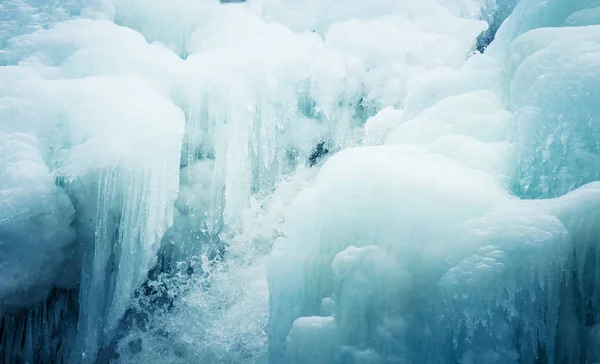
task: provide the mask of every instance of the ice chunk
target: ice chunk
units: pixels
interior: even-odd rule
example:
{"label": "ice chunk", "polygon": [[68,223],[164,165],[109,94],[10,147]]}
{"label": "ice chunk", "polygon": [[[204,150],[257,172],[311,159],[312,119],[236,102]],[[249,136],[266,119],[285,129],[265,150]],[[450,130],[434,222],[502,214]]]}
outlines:
{"label": "ice chunk", "polygon": [[329,0],[324,1],[310,0],[300,6],[292,0],[264,0],[258,3],[254,10],[268,20],[280,22],[297,32],[304,31],[316,31],[320,33],[326,32],[332,23],[338,23],[354,19],[372,19],[384,14],[392,14],[396,13],[413,14],[417,17],[424,17],[429,14],[433,18],[448,14],[474,19],[481,15],[482,10],[489,2],[485,0],[460,0],[456,1],[436,0],[398,2],[391,0],[376,0],[372,3],[367,4],[360,0],[348,0],[340,7],[335,1]]}
{"label": "ice chunk", "polygon": [[[411,274],[401,267],[395,259],[376,246],[368,246],[360,248],[350,246],[335,256],[332,263],[332,270],[336,282],[335,291],[335,296],[338,302],[334,316],[340,328],[340,335],[345,343],[350,346],[363,347],[368,346],[371,341],[381,335],[379,325],[389,317],[406,307],[408,302],[413,283]],[[390,312],[390,306],[395,306],[394,312]]]}
{"label": "ice chunk", "polygon": [[[0,47],[4,47],[8,39],[18,35],[31,33],[47,27],[54,22],[65,20],[69,19],[77,15],[75,9],[77,0],[57,0],[52,3],[48,3],[36,1],[18,0],[4,0],[0,9]],[[0,60],[0,65],[4,64]]]}
{"label": "ice chunk", "polygon": [[[72,124],[67,130],[72,147],[61,152],[63,164],[59,170],[65,178],[83,216],[93,216],[91,221],[79,221],[92,244],[86,246],[81,284],[79,332],[79,346],[88,358],[93,358],[100,341],[111,333],[129,303],[132,294],[141,284],[154,263],[161,239],[173,218],[173,206],[179,186],[179,166],[181,143],[183,132],[183,113],[149,84],[137,78],[111,78],[98,77],[57,82],[52,85],[65,98],[56,102]],[[133,102],[127,95],[137,95],[142,102]],[[105,89],[113,89],[111,94],[104,93]],[[93,200],[83,203],[93,195]],[[110,269],[114,265],[119,269]]]}
{"label": "ice chunk", "polygon": [[595,65],[600,54],[600,28],[591,26],[583,28],[540,29],[524,34],[512,43],[506,68],[510,84],[510,106],[515,112],[513,137],[517,144],[518,166],[516,193],[525,198],[553,197],[562,195],[599,177],[600,160],[596,152],[598,141],[598,114],[595,96],[598,92],[598,79],[600,75]]}
{"label": "ice chunk", "polygon": [[461,94],[443,99],[421,113],[413,119],[400,124],[387,138],[387,144],[428,144],[437,138],[449,134],[459,134],[468,136],[483,142],[501,142],[506,139],[511,115],[505,109],[496,95],[489,91],[479,91]]}
{"label": "ice chunk", "polygon": [[308,363],[322,364],[333,363],[336,357],[339,343],[339,329],[333,317],[316,317],[305,317],[297,319],[294,323],[287,339],[287,350],[286,355],[287,359],[286,363],[295,363],[299,364]]}
{"label": "ice chunk", "polygon": [[[10,39],[7,49],[3,54],[9,64],[18,63],[22,66],[26,66],[50,78],[72,79],[100,75],[137,75],[145,78],[167,92],[172,92],[179,79],[178,69],[183,67],[181,60],[163,45],[147,43],[143,36],[128,28],[118,26],[108,21],[95,21],[88,19],[76,19],[55,24],[51,28]],[[147,62],[150,58],[154,62]]]}
{"label": "ice chunk", "polygon": [[[350,61],[358,62],[363,65],[353,73],[356,78],[356,71],[366,72],[361,80],[368,93],[365,101],[381,109],[386,106],[402,107],[402,96],[406,94],[410,85],[420,79],[427,71],[442,68],[456,68],[463,64],[465,57],[471,46],[474,38],[485,26],[484,22],[470,21],[451,15],[442,7],[431,5],[430,14],[422,18],[417,15],[408,17],[402,12],[387,16],[382,16],[370,21],[349,21],[333,25],[325,35],[325,45],[341,48]],[[435,50],[436,57],[427,57],[428,53],[422,53],[422,49]],[[435,19],[447,19],[443,26],[440,22],[431,22]],[[418,14],[424,9],[410,9]],[[402,47],[389,47],[393,44],[402,44]]]}
{"label": "ice chunk", "polygon": [[[556,201],[533,203],[513,198],[487,174],[468,168],[445,158],[398,146],[352,148],[337,154],[326,163],[317,179],[314,192],[299,197],[290,223],[296,224],[302,216],[306,225],[288,227],[289,237],[275,248],[270,273],[271,315],[269,327],[271,360],[277,364],[281,348],[291,344],[282,342],[282,333],[293,329],[292,323],[323,312],[323,302],[334,305],[334,321],[340,330],[337,363],[341,357],[367,349],[375,360],[404,360],[415,357],[424,362],[446,362],[449,351],[462,361],[475,363],[484,360],[496,363],[517,363],[520,358],[530,363],[541,354],[553,361],[558,327],[562,287],[568,275],[574,230],[551,206],[564,206]],[[572,203],[565,203],[576,211],[583,211]],[[292,266],[292,261],[301,263],[302,267]],[[431,333],[444,332],[441,338]],[[303,352],[294,346],[294,352]]]}
{"label": "ice chunk", "polygon": [[596,25],[600,25],[600,6],[593,7],[575,12],[567,17],[561,26],[573,27],[571,26],[581,26]]}
{"label": "ice chunk", "polygon": [[[148,271],[154,264],[161,239],[173,218],[173,208],[179,185],[179,166],[185,114],[168,98],[170,84],[160,66],[136,69],[128,66],[140,60],[136,51],[152,53],[159,58],[166,54],[159,48],[149,47],[140,35],[105,21],[77,20],[10,40],[8,55],[21,66],[3,68],[3,74],[12,86],[3,90],[2,128],[33,133],[38,136],[45,161],[66,191],[76,207],[74,226],[77,230],[82,256],[77,258],[80,267],[78,339],[74,346],[72,360],[79,362],[93,361],[99,347],[112,336],[117,323],[129,305],[132,295],[145,279]],[[121,62],[114,51],[129,46],[132,52],[123,55],[131,62]],[[105,69],[103,60],[113,66]],[[169,55],[162,59],[169,65]],[[108,72],[111,76],[98,76]],[[8,123],[11,118],[19,122]]]}
{"label": "ice chunk", "polygon": [[[335,296],[334,318],[341,329],[342,344],[356,348],[370,348],[386,360],[404,360],[412,354],[424,359],[435,353],[414,352],[414,346],[420,340],[425,340],[435,324],[404,317],[405,313],[417,311],[424,316],[432,304],[426,297],[434,300],[435,285],[452,259],[474,249],[473,240],[461,236],[459,225],[510,200],[490,175],[463,167],[447,158],[400,146],[381,146],[348,149],[337,154],[326,163],[316,181],[315,190],[299,196],[288,221],[288,239],[274,248],[270,270],[271,313],[269,331],[270,360],[277,363],[285,346],[284,339],[296,318],[319,314],[323,298]],[[425,301],[419,304],[413,302],[421,296]],[[413,289],[413,280],[421,284]]]}
{"label": "ice chunk", "polygon": [[[556,217],[522,206],[516,211],[498,211],[484,218],[473,220],[464,226],[470,231],[466,239],[482,241],[480,250],[447,272],[439,283],[448,310],[443,319],[452,326],[445,329],[452,333],[455,348],[469,362],[477,362],[488,355],[497,356],[486,359],[494,363],[517,363],[517,359],[532,363],[540,354],[539,349],[546,351],[542,353],[553,363],[555,339],[557,331],[561,288],[564,279],[568,279],[562,270],[570,264],[569,256],[571,248],[568,232]],[[535,304],[540,301],[546,303],[542,306]]]}
{"label": "ice chunk", "polygon": [[582,299],[587,302],[588,308],[596,312],[600,306],[600,295],[596,289],[599,259],[597,242],[596,237],[598,233],[598,223],[600,215],[597,211],[600,201],[600,186],[597,181],[573,191],[557,199],[544,201],[544,207],[551,213],[557,216],[563,223],[570,233],[573,243],[575,272],[577,277],[579,290],[578,294],[582,295]]}
{"label": "ice chunk", "polygon": [[78,268],[78,250],[74,244],[75,232],[71,226],[74,216],[74,209],[65,191],[55,185],[53,176],[44,162],[38,141],[33,135],[21,133],[0,133],[0,313],[33,305],[45,300],[54,287],[59,287],[68,289],[76,287]]}
{"label": "ice chunk", "polygon": [[[449,97],[472,92],[489,90],[497,84],[498,80],[497,72],[493,64],[494,61],[484,56],[474,56],[470,58],[465,67],[457,70],[437,69],[420,78],[412,87],[405,103],[405,119],[410,120],[426,109]],[[488,63],[492,63],[491,67]]]}
{"label": "ice chunk", "polygon": [[573,13],[593,7],[597,4],[592,0],[576,0],[572,1],[552,0],[521,0],[515,7],[512,13],[501,26],[497,33],[495,42],[488,48],[488,52],[501,57],[503,53],[513,40],[519,36],[533,29],[557,27],[564,23],[567,18]]}
{"label": "ice chunk", "polygon": [[511,162],[514,157],[514,149],[512,145],[507,142],[489,143],[484,143],[478,140],[458,134],[451,134],[437,139],[432,142],[429,149],[432,153],[438,153],[449,157],[471,168],[478,169],[496,176],[505,181],[507,185],[510,183],[514,168]]}
{"label": "ice chunk", "polygon": [[[284,340],[297,320],[331,312],[329,305],[333,304],[334,321],[341,329],[340,357],[332,361],[354,360],[359,352],[371,355],[368,360],[439,362],[455,361],[502,363],[532,362],[545,357],[550,363],[576,350],[572,343],[557,344],[556,339],[573,328],[570,303],[561,301],[572,268],[585,276],[584,300],[595,306],[594,280],[598,260],[590,248],[596,214],[576,203],[592,186],[567,194],[564,199],[531,202],[518,200],[508,192],[514,157],[525,166],[523,149],[516,156],[507,137],[515,138],[520,148],[531,148],[549,133],[545,130],[522,134],[518,128],[526,126],[525,121],[532,104],[540,110],[572,111],[561,99],[574,97],[584,105],[591,105],[580,88],[569,86],[567,95],[555,97],[550,82],[561,82],[575,64],[584,66],[583,59],[594,60],[595,35],[592,27],[587,31],[571,29],[539,30],[525,34],[513,43],[502,74],[491,56],[476,57],[462,72],[439,73],[417,84],[420,90],[408,97],[405,120],[387,137],[387,143],[401,145],[350,149],[337,154],[324,165],[312,191],[300,196],[290,216],[287,239],[276,245],[270,272],[271,312],[269,327],[270,361],[278,363],[287,344]],[[370,295],[385,278],[377,274],[379,267],[401,267],[419,285],[406,285],[407,294],[392,297],[393,304],[380,304],[391,290]],[[558,52],[574,37],[581,40],[580,56],[563,57]],[[463,73],[474,77],[458,84],[458,92],[448,91],[448,85]],[[586,112],[592,116],[580,133],[593,136],[593,111]],[[500,84],[503,101],[490,89],[497,85],[498,77],[506,77]],[[570,148],[548,164],[555,164],[566,155],[575,155]],[[372,256],[377,268],[360,270],[369,260]],[[579,131],[570,121],[568,135],[577,137]],[[559,193],[565,193],[596,177],[592,176]],[[488,73],[493,81],[480,83],[477,78]],[[354,271],[344,286],[338,278]],[[567,85],[584,84],[583,77],[571,80]],[[439,100],[428,100],[438,89],[442,92]],[[519,82],[510,89],[502,89],[506,82]],[[575,250],[576,261],[571,259],[573,246],[587,246]],[[526,164],[536,170],[538,162],[530,160]],[[581,74],[594,75],[583,66]],[[370,309],[386,314],[369,315]],[[553,51],[544,55],[544,49],[555,47]],[[564,160],[568,166],[581,165]],[[505,102],[516,114],[506,110]]]}
{"label": "ice chunk", "polygon": [[402,121],[404,113],[402,109],[395,109],[391,107],[387,107],[366,121],[364,128],[364,132],[363,143],[367,145],[374,145],[383,144],[388,134]]}

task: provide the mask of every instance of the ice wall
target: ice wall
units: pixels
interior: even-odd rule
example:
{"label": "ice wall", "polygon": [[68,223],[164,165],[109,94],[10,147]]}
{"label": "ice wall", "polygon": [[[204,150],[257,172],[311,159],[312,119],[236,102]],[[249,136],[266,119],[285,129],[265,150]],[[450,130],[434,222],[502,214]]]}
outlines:
{"label": "ice wall", "polygon": [[[401,107],[409,84],[422,73],[440,67],[460,67],[475,35],[484,28],[476,2],[436,2],[398,4],[387,0],[367,7],[356,1],[339,8],[332,3],[309,2],[303,10],[312,16],[299,17],[297,7],[285,1],[255,1],[245,5],[226,6],[208,1],[55,1],[50,3],[22,0],[1,3],[2,125],[6,167],[7,220],[3,224],[6,275],[20,278],[7,281],[1,293],[4,302],[13,302],[16,331],[24,317],[38,317],[40,307],[62,312],[64,305],[50,293],[63,288],[78,299],[69,317],[77,317],[77,338],[54,361],[91,362],[119,336],[132,301],[156,260],[162,240],[161,267],[166,253],[174,263],[195,254],[223,255],[225,245],[232,264],[200,286],[217,285],[233,287],[223,295],[199,287],[190,308],[198,312],[206,300],[221,300],[238,309],[208,315],[206,329],[215,332],[220,317],[228,318],[231,326],[250,309],[261,317],[252,328],[266,323],[266,285],[263,260],[274,239],[282,234],[283,208],[313,173],[303,169],[316,144],[323,142],[331,152],[361,142],[364,121],[386,106]],[[54,232],[43,240],[44,254],[35,255],[33,247],[16,245],[28,223],[34,228]],[[260,295],[251,296],[244,284],[231,282],[237,273],[241,281],[255,274]],[[265,340],[250,343],[250,358],[260,354]],[[14,264],[24,254],[34,255],[30,266]],[[15,339],[6,349],[16,356],[22,349]],[[249,301],[232,299],[240,289]],[[211,268],[199,263],[195,271],[207,273]],[[28,325],[24,337],[41,326]],[[72,331],[64,332],[63,340],[71,340]],[[439,57],[427,56],[434,47]],[[443,18],[444,22],[431,21],[432,16]],[[203,331],[195,340],[210,335]],[[321,10],[333,10],[327,17]],[[236,360],[219,357],[213,360]]]}
{"label": "ice wall", "polygon": [[[350,15],[340,13],[322,20],[327,23],[317,30],[311,27],[312,18],[301,18],[284,3],[250,3],[248,8],[218,6],[200,2],[179,7],[165,4],[129,1],[116,3],[115,21],[139,31],[148,39],[161,41],[186,60],[183,98],[178,101],[187,116],[185,144],[182,162],[188,173],[195,173],[195,158],[214,158],[207,226],[202,239],[227,243],[227,260],[223,271],[197,263],[196,269],[212,272],[184,300],[180,310],[154,323],[168,331],[177,345],[174,350],[170,340],[149,343],[173,360],[223,363],[252,361],[266,337],[261,326],[266,323],[266,302],[263,261],[273,241],[282,234],[280,208],[297,192],[303,173],[293,171],[303,165],[316,144],[325,139],[328,149],[335,150],[362,142],[362,123],[388,104],[399,108],[405,101],[407,84],[414,82],[426,72],[440,67],[455,68],[461,65],[472,46],[474,37],[486,26],[483,22],[459,17],[460,9],[429,2],[424,5],[383,2],[354,21],[358,4],[348,4]],[[133,360],[156,360],[155,351],[127,347],[127,342],[144,341],[144,333],[132,333],[119,349],[122,356]],[[447,22],[433,22],[427,16],[429,10]],[[186,192],[181,205],[193,203],[196,198]],[[282,187],[282,177],[290,181],[291,189]],[[281,21],[293,30],[264,20]],[[435,58],[428,57],[433,48],[441,55]],[[187,232],[174,231],[175,236],[187,236]],[[198,315],[198,320],[189,321],[189,315]],[[307,11],[321,4],[307,4]],[[237,322],[245,316],[243,329]],[[407,9],[417,13],[412,17],[407,15]]]}
{"label": "ice wall", "polygon": [[[593,363],[597,358],[596,232],[598,195],[597,178],[595,82],[597,2],[522,0],[497,33],[493,34],[517,1],[442,0],[394,1],[251,0],[235,5],[209,0],[135,0],[55,1],[11,0],[0,3],[0,244],[1,358],[8,363],[21,356],[38,362],[309,363]],[[495,39],[483,56],[471,54],[487,22]]]}
{"label": "ice wall", "polygon": [[[142,37],[108,22],[78,19],[68,21],[33,33],[11,38],[2,53],[3,61],[2,120],[4,160],[3,212],[3,247],[6,251],[3,277],[30,277],[28,281],[8,281],[2,292],[3,297],[13,293],[15,283],[21,290],[37,292],[35,297],[15,305],[23,307],[45,301],[53,287],[71,289],[79,293],[78,305],[77,342],[70,346],[73,351],[62,350],[56,361],[93,362],[97,351],[109,337],[128,306],[133,293],[146,278],[148,270],[154,265],[161,238],[173,219],[173,205],[179,186],[179,162],[185,116],[151,80],[135,73],[125,58],[137,56],[140,48],[150,47]],[[38,335],[39,326],[26,325],[31,335]],[[118,49],[129,49],[130,53],[117,58]],[[26,259],[29,265],[18,263]]]}
{"label": "ice wall", "polygon": [[[434,73],[411,88],[402,113],[385,110],[366,123],[366,136],[390,131],[385,145],[355,148],[340,152],[324,165],[313,185],[297,196],[286,219],[287,237],[275,243],[269,267],[270,308],[269,335],[269,362],[274,363],[535,363],[593,363],[598,358],[595,349],[597,342],[595,304],[596,270],[597,183],[585,184],[596,180],[596,110],[591,110],[596,88],[594,8],[594,1],[566,2],[540,2],[523,0],[500,29],[486,55],[473,56],[461,70]],[[380,144],[382,137],[364,139],[367,144]]]}

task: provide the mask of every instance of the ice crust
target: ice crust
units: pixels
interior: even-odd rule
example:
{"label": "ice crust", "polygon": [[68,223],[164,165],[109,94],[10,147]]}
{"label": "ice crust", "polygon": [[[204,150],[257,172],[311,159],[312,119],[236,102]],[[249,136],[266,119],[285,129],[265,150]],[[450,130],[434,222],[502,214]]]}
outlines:
{"label": "ice crust", "polygon": [[[4,0],[0,8],[0,362],[105,363],[366,363],[594,363],[600,360],[598,250],[600,200],[598,142],[600,3],[592,0],[490,0],[332,1],[252,0],[234,5],[215,1],[165,0]],[[474,51],[477,35],[495,38],[482,55]],[[320,142],[325,151],[311,160]]]}

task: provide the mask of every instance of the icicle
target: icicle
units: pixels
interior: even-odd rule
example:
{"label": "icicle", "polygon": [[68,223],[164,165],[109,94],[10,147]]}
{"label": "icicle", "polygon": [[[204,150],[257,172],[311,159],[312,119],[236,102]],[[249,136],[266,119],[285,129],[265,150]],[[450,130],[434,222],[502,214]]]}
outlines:
{"label": "icicle", "polygon": [[[68,291],[57,290],[50,295],[47,300],[35,306],[17,312],[5,314],[0,320],[0,351],[2,355],[0,363],[5,364],[21,363],[57,364],[68,363],[73,339],[72,330],[75,326],[76,312],[72,312],[69,306],[69,298],[72,293]],[[63,312],[65,315],[48,315],[47,312]]]}

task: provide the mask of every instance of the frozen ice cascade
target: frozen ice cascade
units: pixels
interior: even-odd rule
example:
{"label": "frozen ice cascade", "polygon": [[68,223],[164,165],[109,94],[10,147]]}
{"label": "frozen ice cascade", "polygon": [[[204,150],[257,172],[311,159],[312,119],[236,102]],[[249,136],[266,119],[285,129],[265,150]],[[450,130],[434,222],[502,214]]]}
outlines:
{"label": "frozen ice cascade", "polygon": [[600,0],[0,0],[0,364],[592,364],[600,364]]}

